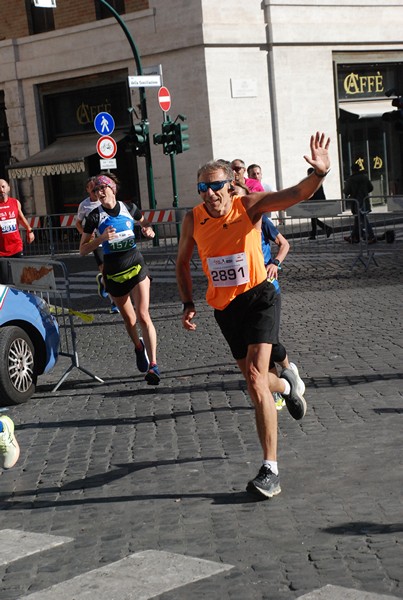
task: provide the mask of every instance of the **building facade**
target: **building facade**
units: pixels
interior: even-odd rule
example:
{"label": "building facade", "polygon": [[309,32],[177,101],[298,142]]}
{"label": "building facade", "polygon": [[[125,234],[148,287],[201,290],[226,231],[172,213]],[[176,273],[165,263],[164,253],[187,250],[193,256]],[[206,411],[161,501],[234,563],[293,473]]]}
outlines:
{"label": "building facade", "polygon": [[[302,157],[309,152],[309,136],[317,130],[326,132],[331,138],[332,173],[325,182],[327,198],[341,198],[344,179],[355,161],[368,172],[380,201],[387,195],[403,194],[402,172],[403,134],[396,121],[382,119],[382,114],[393,110],[391,99],[403,92],[403,43],[400,32],[403,15],[402,0],[330,0],[326,2],[299,0],[219,0],[109,0],[135,41],[143,69],[162,69],[162,81],[171,93],[170,119],[186,114],[191,149],[175,158],[179,206],[193,206],[198,200],[195,183],[197,168],[211,158],[238,159],[261,165],[264,179],[282,189],[305,177],[307,165]],[[11,178],[13,191],[22,201],[26,214],[74,212],[83,195],[86,178],[101,169],[96,147],[99,137],[92,120],[101,111],[114,115],[117,174],[121,182],[121,197],[148,208],[150,201],[146,159],[136,154],[128,132],[141,119],[141,99],[138,88],[128,87],[128,77],[138,74],[132,49],[118,20],[97,0],[56,0],[56,8],[36,8],[31,0],[15,0],[3,7],[3,38],[0,43],[0,177]],[[170,159],[151,141],[152,174],[157,208],[172,207],[173,196]],[[161,132],[162,121],[167,118],[158,105],[157,87],[146,87],[144,92],[151,135]]]}

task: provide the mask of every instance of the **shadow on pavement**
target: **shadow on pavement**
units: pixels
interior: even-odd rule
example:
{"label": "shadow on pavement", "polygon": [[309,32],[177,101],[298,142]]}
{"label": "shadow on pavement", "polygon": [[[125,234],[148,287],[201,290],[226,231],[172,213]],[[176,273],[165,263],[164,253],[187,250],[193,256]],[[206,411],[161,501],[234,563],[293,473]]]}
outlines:
{"label": "shadow on pavement", "polygon": [[322,531],[333,534],[340,535],[363,535],[386,534],[403,532],[403,523],[381,524],[382,523],[361,522],[355,522],[345,523],[335,527],[323,528]]}
{"label": "shadow on pavement", "polygon": [[[63,492],[80,491],[101,487],[110,484],[131,474],[143,470],[147,470],[174,465],[205,463],[209,461],[219,461],[226,460],[222,457],[206,457],[204,458],[193,458],[174,460],[141,462],[135,463],[117,464],[114,469],[105,473],[99,473],[58,486],[16,491],[12,492],[12,499],[8,500],[10,494],[0,494],[0,510],[21,509],[30,509],[49,507],[90,504],[103,504],[119,502],[127,502],[151,500],[162,500],[171,499],[177,501],[185,499],[192,499],[203,498],[211,500],[213,504],[226,505],[253,503],[267,500],[261,495],[242,492],[205,493],[199,492],[182,494],[182,492],[161,494],[132,494],[128,496],[118,496],[94,498],[75,498],[65,499],[61,498],[54,500],[43,500],[35,499],[42,495],[53,494],[63,494]],[[16,497],[34,496],[33,500],[25,501],[14,500]]]}

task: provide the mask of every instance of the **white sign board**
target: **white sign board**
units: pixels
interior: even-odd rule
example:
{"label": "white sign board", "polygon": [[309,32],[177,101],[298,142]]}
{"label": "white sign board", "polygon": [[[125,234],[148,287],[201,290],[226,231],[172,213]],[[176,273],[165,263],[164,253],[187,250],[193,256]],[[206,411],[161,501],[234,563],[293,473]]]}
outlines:
{"label": "white sign board", "polygon": [[105,170],[116,169],[117,167],[117,163],[116,159],[112,158],[114,159],[100,159],[100,168],[101,170]]}
{"label": "white sign board", "polygon": [[34,0],[34,5],[35,7],[52,8],[56,8],[56,0]]}
{"label": "white sign board", "polygon": [[257,97],[257,79],[231,79],[231,94],[233,98],[250,97]]}
{"label": "white sign board", "polygon": [[146,66],[148,67],[143,66],[142,69],[142,74],[146,76],[155,75],[157,75],[161,77],[162,80],[162,64],[157,64],[159,65]]}
{"label": "white sign board", "polygon": [[130,88],[135,87],[160,87],[161,83],[161,77],[158,75],[142,75],[140,76],[129,76],[128,79]]}
{"label": "white sign board", "polygon": [[287,216],[299,218],[311,217],[328,217],[340,215],[342,212],[342,204],[341,200],[326,200],[324,201],[304,201],[286,209]]}

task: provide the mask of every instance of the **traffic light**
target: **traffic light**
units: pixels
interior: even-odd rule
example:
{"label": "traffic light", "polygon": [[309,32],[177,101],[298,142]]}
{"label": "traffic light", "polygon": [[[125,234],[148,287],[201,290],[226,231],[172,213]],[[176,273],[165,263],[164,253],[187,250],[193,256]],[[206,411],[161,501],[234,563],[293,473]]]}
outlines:
{"label": "traffic light", "polygon": [[162,123],[162,134],[154,134],[153,139],[154,144],[158,145],[159,144],[163,144],[163,150],[164,154],[168,155],[177,153],[176,144],[176,124],[171,121],[166,121]]}
{"label": "traffic light", "polygon": [[170,121],[166,121],[162,123],[162,134],[154,134],[153,139],[154,144],[159,145],[163,145],[164,154],[169,155],[182,153],[189,149],[189,145],[187,142],[189,135],[183,132],[188,130],[188,125]]}
{"label": "traffic light", "polygon": [[146,147],[149,131],[149,125],[148,121],[142,121],[133,125],[130,134],[130,140],[134,153],[138,156],[146,156]]}
{"label": "traffic light", "polygon": [[391,111],[387,112],[382,115],[382,120],[389,122],[394,124],[396,130],[403,131],[403,95],[393,99],[391,104],[398,109]]}
{"label": "traffic light", "polygon": [[163,148],[164,154],[168,155],[172,154],[176,154],[177,149],[176,148],[176,137],[175,130],[176,124],[170,121],[162,123],[162,130],[164,138],[163,143]]}
{"label": "traffic light", "polygon": [[189,149],[190,145],[187,142],[189,138],[189,135],[183,132],[188,130],[188,126],[189,125],[177,122],[175,125],[176,154],[182,153]]}

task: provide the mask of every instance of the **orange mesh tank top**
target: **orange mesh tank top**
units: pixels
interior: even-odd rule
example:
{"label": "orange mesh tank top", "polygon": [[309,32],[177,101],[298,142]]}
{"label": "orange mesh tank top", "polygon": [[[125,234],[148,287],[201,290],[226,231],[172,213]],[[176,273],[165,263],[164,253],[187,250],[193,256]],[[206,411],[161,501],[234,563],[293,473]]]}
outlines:
{"label": "orange mesh tank top", "polygon": [[234,196],[231,211],[227,215],[217,218],[211,217],[207,212],[203,203],[193,208],[194,228],[193,236],[196,242],[203,269],[208,279],[208,286],[206,297],[208,304],[221,311],[237,296],[256,286],[267,278],[261,246],[261,234],[254,226],[246,212],[240,196]]}

